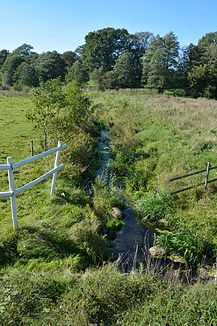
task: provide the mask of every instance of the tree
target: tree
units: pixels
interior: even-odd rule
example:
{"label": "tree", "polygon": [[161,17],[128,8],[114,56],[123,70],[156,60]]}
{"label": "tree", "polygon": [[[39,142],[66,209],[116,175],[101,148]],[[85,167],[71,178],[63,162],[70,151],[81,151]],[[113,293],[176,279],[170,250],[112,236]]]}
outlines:
{"label": "tree", "polygon": [[190,45],[189,48],[188,73],[188,79],[190,86],[190,92],[194,97],[203,96],[211,98],[217,98],[217,32],[206,34],[199,40],[197,46]]}
{"label": "tree", "polygon": [[84,64],[89,71],[89,72],[93,72],[94,69],[103,69],[103,71],[107,71],[111,70],[114,66],[118,57],[129,47],[128,36],[129,34],[126,29],[116,29],[108,27],[94,32],[90,32],[85,38],[85,43],[82,50],[82,57]]}
{"label": "tree", "polygon": [[94,153],[94,145],[95,143],[92,134],[94,128],[91,117],[92,117],[92,108],[90,100],[82,91],[76,83],[72,83],[63,88],[59,79],[56,79],[40,83],[39,87],[33,90],[32,94],[33,108],[32,112],[29,113],[28,118],[32,120],[35,127],[43,132],[45,144],[45,150],[47,147],[47,142],[55,141],[55,145],[58,138],[69,145],[68,150],[63,155],[65,166],[64,173],[71,177],[75,176],[78,177],[92,161]]}
{"label": "tree", "polygon": [[71,51],[68,51],[64,52],[61,56],[65,64],[66,69],[68,69],[78,60],[78,56],[75,52]]}
{"label": "tree", "polygon": [[5,86],[12,86],[14,81],[14,75],[18,67],[23,61],[23,60],[19,55],[11,53],[11,54],[8,55],[3,65],[2,70],[2,85]]}
{"label": "tree", "polygon": [[138,57],[142,57],[145,53],[149,46],[153,40],[154,39],[154,35],[152,33],[148,32],[140,32],[133,34],[129,35],[129,40],[130,48],[129,46],[130,51],[137,55]]}
{"label": "tree", "polygon": [[32,45],[24,44],[19,47],[15,49],[12,53],[8,54],[4,62],[2,69],[2,82],[3,86],[11,86],[15,83],[17,82],[17,78],[18,74],[16,74],[16,72],[18,68],[23,62],[27,61],[27,59],[31,54],[31,50],[33,49]]}
{"label": "tree", "polygon": [[33,48],[33,46],[25,43],[24,44],[20,46],[13,51],[13,54],[15,54],[19,56],[21,58],[25,60],[31,53],[31,51]]}
{"label": "tree", "polygon": [[204,35],[201,39],[199,39],[198,43],[197,47],[198,45],[199,50],[201,50],[201,52],[205,52],[204,51],[208,46],[213,45],[217,45],[217,32],[211,32],[213,33],[208,33]]}
{"label": "tree", "polygon": [[4,49],[0,51],[0,69],[1,69],[9,53],[9,51],[5,49]]}
{"label": "tree", "polygon": [[22,89],[23,86],[34,87],[38,86],[39,85],[39,81],[34,65],[26,63],[28,62],[23,61],[17,68],[13,78],[13,81],[15,85],[18,89]]}
{"label": "tree", "polygon": [[204,91],[207,86],[207,80],[208,70],[208,66],[206,65],[200,65],[192,68],[190,72],[188,74],[189,82],[190,80],[191,94],[195,97],[202,96],[204,95]]}
{"label": "tree", "polygon": [[193,68],[189,71],[188,76],[191,90],[191,94],[196,97],[200,96],[204,96],[209,98],[213,98],[217,99],[217,44],[210,44],[203,53],[203,59],[201,64],[193,66]]}
{"label": "tree", "polygon": [[113,74],[115,75],[116,83],[115,87],[124,88],[134,88],[139,86],[140,80],[140,74],[138,70],[138,66],[135,64],[136,62],[134,55],[128,51],[126,51],[118,58],[113,70]]}
{"label": "tree", "polygon": [[87,71],[84,66],[82,62],[79,60],[78,60],[68,69],[68,73],[66,77],[66,81],[68,82],[75,81],[79,84],[82,84],[88,81],[88,75]]}
{"label": "tree", "polygon": [[147,87],[152,87],[157,88],[159,92],[162,92],[164,89],[173,85],[174,77],[177,67],[178,63],[179,45],[177,38],[173,32],[171,32],[162,37],[161,38],[158,34],[151,43],[143,57],[142,61],[143,67],[143,81]]}
{"label": "tree", "polygon": [[35,68],[40,80],[45,81],[53,79],[60,77],[62,81],[63,80],[65,76],[66,71],[65,68],[65,63],[60,54],[56,51],[52,51],[52,52],[48,51],[48,52],[40,54],[35,64]]}
{"label": "tree", "polygon": [[62,87],[61,83],[59,79],[55,79],[45,82],[41,82],[40,87],[36,88],[32,91],[31,98],[33,102],[34,107],[32,111],[28,114],[27,118],[33,121],[35,128],[43,132],[44,142],[44,149],[47,150],[48,141],[54,138],[57,139],[58,137],[56,126],[57,126],[57,122],[59,118],[60,109],[65,106],[65,101],[64,96],[62,91]]}

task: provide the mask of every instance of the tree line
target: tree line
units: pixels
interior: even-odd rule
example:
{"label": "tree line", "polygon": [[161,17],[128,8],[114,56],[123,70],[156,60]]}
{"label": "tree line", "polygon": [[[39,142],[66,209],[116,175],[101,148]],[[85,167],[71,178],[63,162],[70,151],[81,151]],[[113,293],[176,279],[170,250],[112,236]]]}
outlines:
{"label": "tree line", "polygon": [[36,87],[42,82],[57,78],[66,83],[74,80],[80,84],[94,85],[100,89],[137,88],[143,87],[157,90],[160,93],[167,91],[177,93],[177,95],[187,95],[195,97],[200,96],[217,99],[217,32],[205,34],[196,45],[191,44],[185,47],[181,48],[177,37],[172,31],[163,36],[147,32],[142,32],[131,34],[125,29],[117,29],[108,27],[86,34],[85,43],[74,51],[67,51],[61,54],[56,51],[50,51],[39,54],[33,51],[32,45],[24,44],[11,52],[5,49],[0,51],[0,87],[4,89],[11,87],[18,90],[28,87]]}

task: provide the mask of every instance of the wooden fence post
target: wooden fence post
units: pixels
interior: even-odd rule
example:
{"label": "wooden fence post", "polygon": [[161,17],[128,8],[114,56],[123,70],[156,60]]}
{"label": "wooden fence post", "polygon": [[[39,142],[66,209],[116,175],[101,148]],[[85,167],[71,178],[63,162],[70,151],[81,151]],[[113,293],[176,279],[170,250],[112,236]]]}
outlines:
{"label": "wooden fence post", "polygon": [[206,171],[205,181],[204,185],[205,191],[207,189],[208,181],[210,166],[210,161],[208,161]]}
{"label": "wooden fence post", "polygon": [[31,152],[31,156],[34,156],[34,144],[33,140],[31,140],[30,145]]}
{"label": "wooden fence post", "polygon": [[11,205],[12,217],[13,229],[16,230],[18,229],[18,224],[17,213],[16,202],[15,189],[14,182],[13,165],[13,161],[12,157],[8,157],[7,160],[7,165],[8,163],[11,167],[8,171],[9,191],[10,189],[11,194],[10,199]]}
{"label": "wooden fence post", "polygon": [[[54,193],[55,185],[57,174],[57,172],[54,172],[53,174],[51,188],[51,195],[55,194]],[[60,150],[59,149],[56,153],[54,168],[58,167],[59,165],[60,154]],[[61,141],[58,141],[58,147],[61,146]]]}

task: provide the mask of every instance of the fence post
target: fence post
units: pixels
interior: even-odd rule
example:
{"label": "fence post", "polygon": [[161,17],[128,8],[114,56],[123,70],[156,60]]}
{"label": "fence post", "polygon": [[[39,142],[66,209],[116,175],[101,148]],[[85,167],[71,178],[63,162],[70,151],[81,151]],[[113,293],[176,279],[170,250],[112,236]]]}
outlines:
{"label": "fence post", "polygon": [[207,166],[205,179],[205,183],[204,185],[205,191],[207,189],[208,181],[210,167],[210,163],[208,160]]}
{"label": "fence post", "polygon": [[[51,188],[51,195],[55,194],[54,193],[55,185],[57,174],[57,172],[54,172],[53,174]],[[59,163],[60,155],[60,151],[59,149],[56,153],[54,168],[58,167]],[[58,141],[58,147],[61,146],[61,141]]]}
{"label": "fence post", "polygon": [[31,140],[30,145],[31,152],[31,156],[34,156],[34,144],[33,140]]}
{"label": "fence post", "polygon": [[13,229],[16,230],[18,229],[18,224],[17,213],[16,202],[15,189],[14,182],[13,165],[13,161],[12,157],[7,157],[7,165],[8,163],[11,167],[12,168],[8,170],[8,174],[9,188],[10,192],[12,193],[10,197],[11,206],[12,216]]}

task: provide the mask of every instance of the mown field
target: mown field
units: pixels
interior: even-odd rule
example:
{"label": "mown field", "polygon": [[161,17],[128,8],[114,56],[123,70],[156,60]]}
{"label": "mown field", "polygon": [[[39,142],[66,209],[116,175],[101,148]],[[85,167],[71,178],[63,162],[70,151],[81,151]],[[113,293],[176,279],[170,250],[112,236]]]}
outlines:
{"label": "mown field", "polygon": [[[109,240],[103,231],[109,218],[109,212],[115,201],[115,194],[110,194],[95,184],[95,200],[91,199],[77,180],[58,177],[56,196],[49,197],[50,179],[21,195],[17,200],[18,204],[19,232],[14,236],[12,229],[9,200],[0,199],[0,320],[2,325],[181,325],[215,325],[217,321],[216,281],[201,284],[199,278],[191,285],[154,276],[151,270],[124,274],[116,270],[108,261]],[[215,261],[217,222],[216,188],[214,183],[206,192],[201,188],[192,190],[174,197],[169,195],[171,189],[168,183],[169,177],[205,167],[208,159],[212,165],[217,165],[216,125],[217,102],[200,99],[196,100],[144,94],[140,91],[121,91],[117,92],[88,93],[96,105],[95,117],[99,124],[109,126],[114,159],[113,168],[116,175],[125,185],[125,194],[134,207],[138,217],[145,225],[149,225],[159,233],[159,244],[166,247],[169,255],[184,259],[188,266],[212,268]],[[40,151],[40,136],[26,119],[26,114],[33,104],[28,97],[1,97],[0,102],[1,125],[0,132],[0,163],[4,163],[7,156],[12,155],[15,161],[30,156],[29,142],[34,139],[36,151]],[[16,184],[21,185],[49,169],[53,164],[53,158],[24,168],[15,174]],[[6,175],[2,174],[0,180],[1,190],[7,190]],[[162,217],[166,226],[163,230],[159,228],[159,221]],[[212,172],[213,179],[216,172]],[[183,183],[174,186],[180,187]]]}

